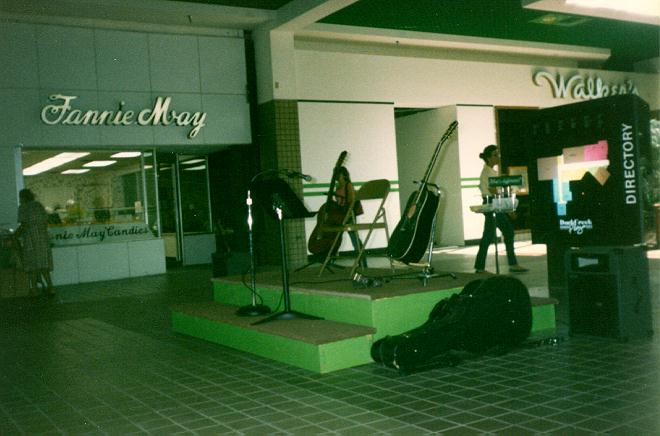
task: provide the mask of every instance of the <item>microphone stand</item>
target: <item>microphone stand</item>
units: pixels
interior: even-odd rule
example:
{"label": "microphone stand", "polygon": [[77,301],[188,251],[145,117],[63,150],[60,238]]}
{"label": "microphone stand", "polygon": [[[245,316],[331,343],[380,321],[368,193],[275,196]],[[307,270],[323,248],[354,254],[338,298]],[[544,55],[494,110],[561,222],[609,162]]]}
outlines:
{"label": "microphone stand", "polygon": [[[270,308],[261,304],[257,304],[256,278],[255,260],[253,238],[253,223],[251,189],[248,189],[246,202],[248,211],[248,219],[247,217],[249,240],[250,268],[251,274],[251,305],[242,306],[237,310],[236,315],[241,316],[256,316],[268,314],[272,311]],[[260,172],[251,180],[250,185],[251,185],[255,178],[261,174]]]}
{"label": "microphone stand", "polygon": [[251,281],[250,285],[251,291],[251,304],[241,307],[236,311],[236,315],[241,316],[256,316],[265,315],[271,313],[271,309],[265,305],[257,303],[256,280],[256,273],[255,258],[253,238],[253,222],[251,189],[252,185],[258,178],[270,173],[277,174],[284,174],[288,176],[299,176],[305,180],[309,181],[308,176],[302,174],[288,169],[267,169],[258,173],[250,180],[247,195],[246,202],[248,214],[247,218],[249,241],[250,269],[251,275]]}

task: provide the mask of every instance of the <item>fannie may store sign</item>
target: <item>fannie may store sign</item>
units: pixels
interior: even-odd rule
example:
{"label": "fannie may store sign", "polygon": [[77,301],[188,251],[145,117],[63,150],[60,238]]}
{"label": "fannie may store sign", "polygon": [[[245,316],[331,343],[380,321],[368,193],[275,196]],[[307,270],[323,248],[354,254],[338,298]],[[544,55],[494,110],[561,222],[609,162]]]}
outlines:
{"label": "fannie may store sign", "polygon": [[187,138],[191,139],[196,137],[199,132],[205,125],[207,114],[203,112],[176,111],[172,102],[172,97],[157,97],[152,107],[135,110],[124,108],[126,102],[120,101],[118,109],[110,110],[79,108],[74,107],[75,100],[79,97],[70,95],[54,94],[49,97],[51,103],[43,107],[41,111],[41,121],[48,125],[95,126],[105,125],[110,126],[128,126],[132,125],[149,126],[184,126],[190,128]]}

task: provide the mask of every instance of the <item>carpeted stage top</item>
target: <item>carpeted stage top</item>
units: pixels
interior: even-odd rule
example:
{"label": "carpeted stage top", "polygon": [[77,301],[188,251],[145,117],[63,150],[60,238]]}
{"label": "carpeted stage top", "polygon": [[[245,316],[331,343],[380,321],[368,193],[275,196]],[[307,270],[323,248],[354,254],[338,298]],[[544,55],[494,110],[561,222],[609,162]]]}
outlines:
{"label": "carpeted stage top", "polygon": [[[300,271],[289,272],[289,289],[297,291],[308,291],[316,293],[351,294],[352,297],[360,297],[374,300],[399,296],[416,293],[449,289],[462,288],[470,281],[487,278],[490,274],[459,273],[435,271],[438,276],[429,278],[424,282],[421,269],[411,267],[397,268],[393,271],[386,268],[368,268],[361,275],[370,282],[367,286],[356,284],[349,275],[350,268],[342,269],[334,268],[332,272],[326,271],[319,277],[319,267],[309,267]],[[256,277],[257,287],[275,288],[282,289],[283,285],[281,270],[257,272]],[[251,276],[216,277],[212,280],[223,282],[250,282]],[[381,286],[373,286],[373,282],[379,282]]]}

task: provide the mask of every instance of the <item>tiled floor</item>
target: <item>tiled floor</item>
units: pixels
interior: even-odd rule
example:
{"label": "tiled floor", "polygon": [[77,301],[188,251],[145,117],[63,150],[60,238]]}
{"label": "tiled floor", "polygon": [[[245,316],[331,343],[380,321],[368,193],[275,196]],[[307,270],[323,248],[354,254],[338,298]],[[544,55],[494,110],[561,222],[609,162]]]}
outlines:
{"label": "tiled floor", "polygon": [[[509,354],[466,360],[462,364],[405,376],[373,364],[321,375],[170,332],[168,307],[173,303],[211,300],[210,267],[180,269],[161,276],[61,287],[57,298],[17,299],[0,301],[0,435],[29,434],[301,434],[507,434],[660,434],[660,337],[624,342],[602,338],[569,336],[555,344],[522,348]],[[547,293],[544,252],[536,246],[519,245],[520,261],[533,271],[519,276],[535,295]],[[438,270],[471,271],[474,255],[469,247],[439,252],[433,260]],[[656,332],[660,306],[658,299],[660,260],[654,250],[651,268]]]}

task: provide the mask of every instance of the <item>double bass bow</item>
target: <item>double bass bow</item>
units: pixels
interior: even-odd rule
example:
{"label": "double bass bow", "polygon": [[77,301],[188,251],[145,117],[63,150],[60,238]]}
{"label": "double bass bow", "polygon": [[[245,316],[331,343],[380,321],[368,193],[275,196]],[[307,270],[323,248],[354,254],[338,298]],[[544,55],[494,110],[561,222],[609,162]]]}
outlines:
{"label": "double bass bow", "polygon": [[420,184],[420,188],[409,197],[404,213],[390,238],[387,249],[388,257],[406,263],[417,262],[422,258],[429,245],[433,223],[438,208],[440,194],[435,190],[429,189],[429,180],[443,144],[447,141],[458,125],[455,120],[450,125],[436,146],[434,153],[428,167]]}
{"label": "double bass bow", "polygon": [[319,254],[327,252],[331,248],[337,232],[328,232],[322,230],[323,226],[332,225],[340,225],[345,215],[345,209],[332,199],[334,191],[336,180],[337,169],[343,165],[347,155],[347,151],[342,151],[334,167],[327,196],[326,202],[322,205],[317,214],[317,223],[312,233],[308,242],[308,250],[313,254]]}

